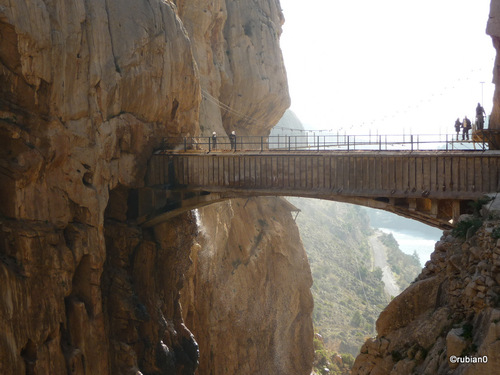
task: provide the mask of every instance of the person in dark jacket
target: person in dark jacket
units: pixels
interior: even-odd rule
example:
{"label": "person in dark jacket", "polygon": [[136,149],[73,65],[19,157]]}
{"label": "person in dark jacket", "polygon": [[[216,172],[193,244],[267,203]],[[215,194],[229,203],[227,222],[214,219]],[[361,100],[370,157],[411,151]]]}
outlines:
{"label": "person in dark jacket", "polygon": [[457,118],[457,120],[455,122],[454,127],[455,125],[455,129],[457,136],[457,142],[459,139],[459,135],[462,125],[462,124],[459,118]]}
{"label": "person in dark jacket", "polygon": [[482,130],[484,126],[484,121],[485,111],[483,107],[482,107],[479,102],[476,108],[476,120],[477,128],[478,130]]}
{"label": "person in dark jacket", "polygon": [[214,151],[217,147],[217,136],[215,130],[212,134],[212,148]]}
{"label": "person in dark jacket", "polygon": [[230,135],[229,136],[231,146],[231,150],[235,150],[236,152],[236,136],[235,131],[232,131]]}
{"label": "person in dark jacket", "polygon": [[462,126],[463,126],[462,136],[462,140],[469,140],[469,131],[471,128],[471,121],[465,115],[463,122]]}

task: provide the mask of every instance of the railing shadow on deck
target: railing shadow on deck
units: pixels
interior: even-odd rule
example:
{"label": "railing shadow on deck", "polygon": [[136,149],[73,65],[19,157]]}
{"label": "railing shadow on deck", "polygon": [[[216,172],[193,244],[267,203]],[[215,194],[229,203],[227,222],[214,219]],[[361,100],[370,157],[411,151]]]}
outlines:
{"label": "railing shadow on deck", "polygon": [[457,138],[457,134],[424,134],[410,135],[406,134],[394,135],[356,135],[334,134],[328,135],[266,136],[237,136],[235,143],[231,144],[230,138],[226,136],[218,136],[215,142],[212,137],[168,137],[164,139],[160,148],[155,151],[158,153],[172,151],[200,151],[209,152],[232,151],[276,151],[280,152],[317,151],[351,151],[360,150],[383,151],[452,151],[456,150],[477,151],[488,151],[488,144],[484,138],[481,142],[470,140],[461,140],[462,134]]}

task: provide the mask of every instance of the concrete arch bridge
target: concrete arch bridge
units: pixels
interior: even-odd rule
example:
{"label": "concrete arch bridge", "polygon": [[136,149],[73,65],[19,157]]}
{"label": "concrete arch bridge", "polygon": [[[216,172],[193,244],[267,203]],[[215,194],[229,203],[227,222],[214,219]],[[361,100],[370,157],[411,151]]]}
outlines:
{"label": "concrete arch bridge", "polygon": [[278,148],[269,138],[240,139],[237,150],[228,150],[219,143],[214,150],[210,140],[205,137],[206,143],[183,140],[156,152],[149,161],[145,187],[137,190],[132,211],[138,222],[146,227],[155,225],[183,212],[227,199],[257,196],[295,196],[333,200],[382,209],[444,229],[452,228],[459,215],[471,212],[470,202],[499,190],[500,176],[500,151],[494,151],[481,147],[475,150],[448,137],[427,141],[417,136],[406,136],[406,140],[387,141],[387,137],[376,136],[368,142],[358,136],[357,140],[346,138],[332,142],[320,139],[301,141],[289,138],[282,139]]}

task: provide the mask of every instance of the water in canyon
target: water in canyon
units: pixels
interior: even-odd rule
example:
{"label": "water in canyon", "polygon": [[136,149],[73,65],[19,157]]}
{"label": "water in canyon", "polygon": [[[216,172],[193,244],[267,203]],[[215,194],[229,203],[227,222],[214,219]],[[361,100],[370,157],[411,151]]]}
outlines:
{"label": "water in canyon", "polygon": [[442,230],[432,227],[414,220],[408,219],[385,211],[366,208],[370,218],[371,226],[385,233],[392,234],[401,249],[404,253],[412,255],[416,252],[423,267],[430,258],[431,254],[434,250],[435,243],[439,240],[442,235]]}

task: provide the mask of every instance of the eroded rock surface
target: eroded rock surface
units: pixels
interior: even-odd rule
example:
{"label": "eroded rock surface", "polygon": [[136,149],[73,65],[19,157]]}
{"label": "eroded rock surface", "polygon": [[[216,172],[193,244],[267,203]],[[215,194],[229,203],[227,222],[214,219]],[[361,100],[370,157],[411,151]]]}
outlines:
{"label": "eroded rock surface", "polygon": [[[470,229],[466,234],[467,239],[455,238],[447,230],[436,245],[435,250],[422,272],[414,283],[391,302],[381,314],[377,322],[377,337],[366,342],[356,360],[353,370],[353,374],[406,374],[410,373],[425,374],[495,374],[500,364],[500,243],[498,239],[499,211],[486,211],[482,227],[474,234]],[[454,362],[455,357],[469,358],[469,363]],[[474,359],[487,357],[487,363],[471,363]],[[480,219],[465,216],[460,219],[469,222]]]}
{"label": "eroded rock surface", "polygon": [[[148,158],[166,136],[196,136],[214,130],[221,132],[235,130],[240,134],[262,133],[280,118],[289,102],[283,63],[278,45],[282,16],[278,1],[264,0],[255,2],[235,1],[194,2],[153,0],[74,0],[0,0],[0,374],[157,374],[162,373],[193,374],[199,358],[196,340],[183,323],[178,296],[187,272],[197,224],[191,213],[146,231],[133,223],[134,189],[142,186]],[[231,113],[221,103],[235,107]],[[267,336],[256,327],[255,334]],[[282,345],[277,336],[273,346]]]}
{"label": "eroded rock surface", "polygon": [[200,345],[200,374],[309,374],[313,357],[312,341],[313,337],[312,316],[313,302],[310,290],[312,279],[306,254],[290,211],[290,204],[280,198],[266,198],[234,199],[228,204],[222,204],[199,209],[200,232],[196,239],[199,244],[197,251],[192,252],[193,263],[189,273],[189,281],[182,290],[182,304],[186,325],[193,331]]}

